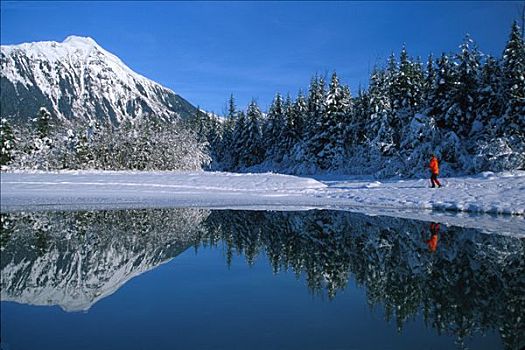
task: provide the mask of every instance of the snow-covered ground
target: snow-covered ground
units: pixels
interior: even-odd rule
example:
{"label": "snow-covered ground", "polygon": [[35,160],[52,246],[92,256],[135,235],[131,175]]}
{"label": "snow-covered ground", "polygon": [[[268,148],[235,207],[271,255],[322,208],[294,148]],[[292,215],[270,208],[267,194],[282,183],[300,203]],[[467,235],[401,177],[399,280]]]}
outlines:
{"label": "snow-covered ground", "polygon": [[18,172],[1,174],[1,211],[47,209],[95,209],[151,207],[189,207],[300,210],[315,208],[327,208],[357,211],[375,215],[388,215],[440,222],[463,226],[474,227],[502,233],[525,234],[523,219],[525,212],[525,172],[484,173],[473,177],[443,178],[444,188],[431,189],[427,179],[378,181],[372,179],[345,177],[326,177],[317,179],[269,173],[259,174],[241,174],[214,172],[150,172],[67,171],[30,173]]}

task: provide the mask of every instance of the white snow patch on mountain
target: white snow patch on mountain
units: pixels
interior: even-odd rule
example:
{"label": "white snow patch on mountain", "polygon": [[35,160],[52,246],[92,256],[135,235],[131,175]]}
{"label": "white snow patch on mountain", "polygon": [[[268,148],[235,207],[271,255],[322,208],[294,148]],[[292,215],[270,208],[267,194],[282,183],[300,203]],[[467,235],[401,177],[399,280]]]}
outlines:
{"label": "white snow patch on mountain", "polygon": [[172,119],[196,109],[174,93],[174,92],[143,76],[134,72],[116,56],[104,49],[89,37],[69,36],[63,42],[47,41],[1,46],[1,76],[12,84],[13,88],[2,92],[9,95],[3,97],[3,114],[22,117],[31,111],[23,109],[29,107],[17,104],[16,98],[27,95],[37,100],[40,106],[50,107],[52,113],[62,119],[82,118],[101,119],[110,117],[112,122],[118,122],[135,117],[156,116],[167,119]]}

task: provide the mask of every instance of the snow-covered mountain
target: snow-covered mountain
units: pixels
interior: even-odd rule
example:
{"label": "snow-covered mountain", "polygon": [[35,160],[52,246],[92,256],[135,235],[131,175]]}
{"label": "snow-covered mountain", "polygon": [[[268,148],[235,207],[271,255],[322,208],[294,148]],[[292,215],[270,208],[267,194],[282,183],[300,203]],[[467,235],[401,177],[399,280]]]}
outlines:
{"label": "snow-covered mountain", "polygon": [[93,39],[86,37],[70,36],[61,43],[50,41],[1,46],[1,95],[0,99],[1,117],[27,119],[36,116],[40,107],[45,107],[57,118],[71,120],[77,118],[93,120],[109,120],[115,125],[127,119],[155,116],[168,120],[187,117],[197,110],[187,101],[172,91],[134,72],[117,57],[101,47]]}

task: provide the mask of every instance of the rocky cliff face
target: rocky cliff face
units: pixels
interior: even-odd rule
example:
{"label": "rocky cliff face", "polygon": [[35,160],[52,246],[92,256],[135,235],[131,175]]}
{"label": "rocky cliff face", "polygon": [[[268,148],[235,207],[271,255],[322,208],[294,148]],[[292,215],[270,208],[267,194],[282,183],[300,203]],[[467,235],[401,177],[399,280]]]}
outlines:
{"label": "rocky cliff face", "polygon": [[167,120],[187,117],[196,111],[195,107],[172,91],[134,72],[117,57],[100,47],[93,39],[75,36],[70,36],[61,43],[49,41],[6,46],[1,46],[1,79],[0,86],[1,90],[0,105],[1,117],[22,120],[35,117],[40,107],[46,107],[56,118],[68,120],[79,119],[109,121],[114,124],[130,119],[151,117],[155,116]]}

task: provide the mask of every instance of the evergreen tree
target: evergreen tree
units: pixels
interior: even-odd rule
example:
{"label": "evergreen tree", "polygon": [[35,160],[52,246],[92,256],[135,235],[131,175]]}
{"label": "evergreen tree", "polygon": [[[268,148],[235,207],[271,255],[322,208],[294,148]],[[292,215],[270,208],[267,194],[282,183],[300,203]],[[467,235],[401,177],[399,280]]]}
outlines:
{"label": "evergreen tree", "polygon": [[427,109],[432,106],[433,102],[433,91],[436,90],[436,71],[434,65],[434,61],[433,56],[434,55],[430,54],[427,61],[426,70],[424,78],[423,89],[422,97],[424,106],[423,107]]}
{"label": "evergreen tree", "polygon": [[485,135],[494,136],[492,130],[496,128],[496,124],[503,112],[502,89],[502,74],[500,64],[492,57],[488,56],[485,63],[482,68],[481,76],[477,90],[477,98],[476,119],[472,127],[470,136],[481,133]]}
{"label": "evergreen tree", "polygon": [[418,58],[414,63],[410,58],[405,47],[403,47],[400,56],[399,68],[389,80],[391,93],[392,108],[395,110],[399,110],[404,109],[413,113],[420,106],[422,99],[423,77],[421,64]]}
{"label": "evergreen tree", "polygon": [[310,163],[317,165],[321,167],[326,167],[328,162],[323,151],[325,146],[329,141],[329,134],[325,127],[326,105],[326,95],[324,79],[316,76],[312,80],[309,91],[308,102],[308,118],[306,136],[308,157]]}
{"label": "evergreen tree", "polygon": [[370,111],[369,122],[365,124],[367,129],[367,136],[371,149],[377,151],[382,155],[391,155],[394,150],[394,140],[392,127],[393,111],[391,107],[391,103],[388,92],[390,87],[387,83],[387,76],[383,70],[375,68],[372,74],[369,91],[370,107]]}
{"label": "evergreen tree", "polygon": [[282,131],[280,139],[278,142],[278,149],[277,160],[288,160],[288,157],[291,153],[295,145],[299,141],[298,137],[299,135],[295,129],[295,125],[294,124],[298,119],[295,114],[294,104],[289,94],[288,94],[283,105],[284,117],[284,122]]}
{"label": "evergreen tree", "polygon": [[49,138],[51,129],[52,128],[51,121],[51,115],[47,109],[43,107],[41,107],[38,113],[38,116],[34,119],[36,132],[38,138],[42,140]]}
{"label": "evergreen tree", "polygon": [[51,120],[51,115],[45,107],[41,107],[36,118],[33,119],[34,125],[32,140],[30,147],[31,161],[35,168],[47,170],[54,167],[51,163],[52,159],[51,153],[54,146],[51,134],[52,127]]}
{"label": "evergreen tree", "polygon": [[479,67],[480,63],[480,55],[472,39],[468,34],[460,47],[461,51],[456,57],[457,63],[454,72],[454,84],[451,93],[452,104],[450,108],[446,113],[445,120],[447,126],[459,135],[464,137],[469,134],[474,120],[475,120],[476,98],[478,86]]}
{"label": "evergreen tree", "polygon": [[424,100],[423,98],[425,79],[422,62],[418,56],[410,67],[411,89],[411,95],[409,101],[409,105],[413,113],[417,112],[422,110]]}
{"label": "evergreen tree", "polygon": [[247,108],[247,110],[243,128],[239,128],[239,134],[236,140],[238,146],[236,150],[239,154],[239,167],[249,167],[260,163],[263,159],[264,154],[263,153],[261,131],[261,127],[262,113],[254,99]]}
{"label": "evergreen tree", "polygon": [[454,87],[454,77],[452,71],[452,66],[447,55],[443,53],[437,63],[437,67],[435,83],[432,91],[430,95],[431,97],[429,102],[432,106],[429,111],[430,115],[435,117],[436,121],[438,127],[443,128],[447,127],[445,120],[445,114],[449,109],[452,103],[451,92]]}
{"label": "evergreen tree", "polygon": [[516,21],[512,25],[510,36],[504,51],[502,68],[503,74],[503,85],[504,101],[506,101],[505,110],[502,121],[498,127],[498,133],[501,135],[517,135],[524,138],[525,132],[525,46],[521,31]]}
{"label": "evergreen tree", "polygon": [[241,159],[240,154],[245,146],[243,143],[247,141],[246,132],[247,125],[246,119],[246,115],[241,111],[236,114],[235,123],[233,132],[233,136],[231,152],[232,157],[232,169],[238,169],[246,164],[241,163]]}
{"label": "evergreen tree", "polygon": [[410,106],[411,92],[411,66],[412,64],[409,58],[405,47],[403,45],[400,55],[399,71],[397,73],[394,77],[394,81],[393,84],[395,88],[393,96],[391,97],[392,105],[393,110],[399,110]]}
{"label": "evergreen tree", "polygon": [[236,118],[237,114],[237,109],[235,104],[235,100],[233,94],[231,94],[228,103],[228,111],[227,118],[232,120]]}
{"label": "evergreen tree", "polygon": [[269,110],[268,114],[263,127],[263,144],[265,151],[265,159],[280,162],[282,159],[282,155],[279,149],[279,145],[285,126],[285,120],[283,102],[281,95],[277,93],[274,98]]}
{"label": "evergreen tree", "polygon": [[6,165],[13,159],[14,155],[14,151],[16,143],[16,139],[14,135],[13,130],[9,122],[3,117],[0,124],[0,165]]}
{"label": "evergreen tree", "polygon": [[305,133],[308,110],[307,103],[303,94],[302,91],[299,91],[298,95],[293,105],[293,114],[292,121],[294,138],[297,142],[303,138]]}
{"label": "evergreen tree", "polygon": [[345,132],[350,105],[350,91],[348,87],[341,86],[337,73],[333,72],[326,99],[326,112],[322,122],[323,128],[327,132],[326,139],[326,143],[324,146],[324,160],[320,160],[320,164],[322,168],[334,167],[338,167],[342,165],[342,159],[344,152]]}
{"label": "evergreen tree", "polygon": [[394,53],[392,52],[389,57],[387,62],[387,66],[385,74],[385,83],[387,87],[388,98],[393,101],[392,105],[393,109],[398,108],[394,103],[398,102],[400,93],[398,84],[399,78],[399,70],[397,61]]}
{"label": "evergreen tree", "polygon": [[221,128],[222,132],[221,142],[219,144],[219,150],[217,150],[219,165],[225,170],[233,170],[236,164],[236,158],[234,136],[236,124],[238,113],[233,94],[231,94],[228,103],[228,109],[227,113],[226,118]]}
{"label": "evergreen tree", "polygon": [[352,96],[351,91],[348,85],[345,85],[342,87],[343,91],[343,105],[345,106],[344,111],[344,118],[342,126],[342,143],[345,149],[348,150],[350,143],[350,132],[351,124],[353,120],[354,116],[354,100]]}
{"label": "evergreen tree", "polygon": [[347,126],[346,134],[348,141],[348,147],[351,149],[358,146],[362,145],[367,139],[367,133],[366,126],[369,120],[369,117],[371,113],[370,106],[370,99],[369,95],[367,91],[361,88],[359,88],[357,97],[356,97],[350,122]]}
{"label": "evergreen tree", "polygon": [[86,168],[93,168],[93,156],[91,152],[89,138],[88,140],[88,135],[85,133],[79,136],[75,149],[75,152],[77,160],[77,164],[79,164],[79,167]]}

